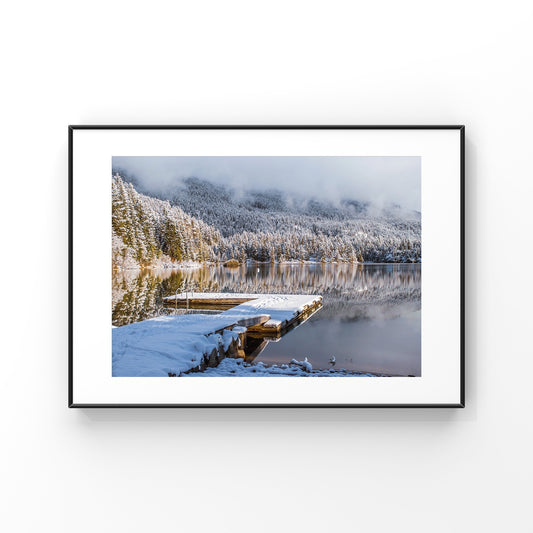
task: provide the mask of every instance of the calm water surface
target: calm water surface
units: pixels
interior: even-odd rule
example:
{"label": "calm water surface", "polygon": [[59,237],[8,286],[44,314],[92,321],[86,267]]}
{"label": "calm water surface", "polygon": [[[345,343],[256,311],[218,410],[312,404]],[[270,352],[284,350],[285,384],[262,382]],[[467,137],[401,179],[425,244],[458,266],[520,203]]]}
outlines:
{"label": "calm water surface", "polygon": [[[305,357],[317,368],[331,368],[396,375],[421,375],[421,264],[411,265],[290,264],[277,265],[245,265],[235,269],[218,266],[208,266],[193,270],[152,271],[113,273],[113,324],[117,326],[176,311],[163,307],[163,297],[171,295],[187,286],[195,285],[195,291],[316,294],[323,295],[323,307],[310,318],[275,341],[252,340],[247,348],[248,360],[269,363],[287,363],[293,358],[301,360]],[[335,364],[328,363],[333,355],[336,360]]]}

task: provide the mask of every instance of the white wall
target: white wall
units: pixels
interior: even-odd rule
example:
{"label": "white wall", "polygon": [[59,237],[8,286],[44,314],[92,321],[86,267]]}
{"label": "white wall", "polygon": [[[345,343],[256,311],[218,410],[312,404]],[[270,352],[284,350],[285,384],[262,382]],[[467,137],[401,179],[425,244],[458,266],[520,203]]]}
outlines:
{"label": "white wall", "polygon": [[[526,531],[531,526],[530,503],[532,466],[531,383],[533,369],[531,343],[531,239],[532,8],[531,2],[391,2],[108,2],[13,2],[3,7],[0,35],[2,47],[1,123],[2,159],[2,338],[0,472],[0,525],[6,531],[273,531]],[[67,123],[235,124],[429,124],[467,124],[467,408],[463,410],[203,410],[67,410],[67,127]]]}

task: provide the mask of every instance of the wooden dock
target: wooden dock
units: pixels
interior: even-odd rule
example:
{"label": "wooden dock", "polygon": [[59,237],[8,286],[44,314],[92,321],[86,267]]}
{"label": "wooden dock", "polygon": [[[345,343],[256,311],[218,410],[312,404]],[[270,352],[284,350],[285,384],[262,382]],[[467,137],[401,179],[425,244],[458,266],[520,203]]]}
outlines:
{"label": "wooden dock", "polygon": [[[164,298],[164,304],[169,307],[196,309],[220,309],[222,316],[245,315],[254,319],[254,324],[243,324],[241,319],[238,325],[245,325],[250,333],[259,336],[269,336],[276,337],[281,335],[285,330],[305,321],[322,306],[322,296],[253,294],[235,293],[201,293],[187,292]],[[282,309],[276,308],[280,301],[285,305]]]}
{"label": "wooden dock", "polygon": [[180,315],[158,317],[112,329],[113,349],[113,376],[175,376],[184,373],[204,370],[208,367],[217,366],[224,357],[244,357],[248,338],[253,351],[252,358],[262,351],[269,340],[278,339],[291,328],[305,321],[322,306],[322,297],[317,295],[247,294],[215,293],[191,293],[167,298],[164,303],[169,306],[186,304],[204,306],[222,311],[215,314],[188,313]]}
{"label": "wooden dock", "polygon": [[203,297],[202,293],[189,293],[189,299],[184,295],[180,294],[177,298],[173,296],[165,298],[163,301],[165,306],[170,307],[175,307],[179,309],[183,309],[187,308],[192,309],[205,309],[210,310],[214,309],[221,310],[227,310],[254,299],[256,298],[237,297],[217,298],[216,299]]}
{"label": "wooden dock", "polygon": [[286,321],[280,323],[268,321],[249,327],[248,328],[248,333],[257,336],[272,338],[279,338],[289,329],[304,322],[318,310],[322,305],[321,300],[308,305],[307,305],[293,317]]}

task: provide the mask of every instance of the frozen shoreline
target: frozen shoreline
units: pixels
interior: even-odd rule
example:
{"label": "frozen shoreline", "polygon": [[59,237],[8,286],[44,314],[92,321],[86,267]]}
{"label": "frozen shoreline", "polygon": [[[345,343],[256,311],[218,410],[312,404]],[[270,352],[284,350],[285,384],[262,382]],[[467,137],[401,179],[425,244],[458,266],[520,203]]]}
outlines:
{"label": "frozen shoreline", "polygon": [[325,369],[306,371],[300,362],[295,363],[266,365],[262,362],[248,364],[241,359],[225,358],[217,367],[209,368],[202,372],[190,372],[182,375],[182,377],[287,377],[389,377],[381,374],[364,373],[339,369]]}
{"label": "frozen shoreline", "polygon": [[[216,315],[192,314],[158,317],[112,329],[112,375],[122,377],[179,375],[194,369],[204,369],[209,366],[214,366],[231,351],[236,352],[240,344],[239,334],[245,333],[247,326],[260,324],[265,328],[277,330],[293,320],[309,307],[319,305],[322,299],[319,295],[280,295],[242,294],[248,301]],[[215,293],[195,293],[199,296],[224,298],[225,294]]]}
{"label": "frozen shoreline", "polygon": [[[297,260],[278,262],[280,261],[258,261],[249,259],[233,268],[239,268],[248,265],[287,265],[291,266],[298,265],[327,265],[348,264],[365,266],[382,265],[403,265],[422,264],[422,261],[410,262],[374,262],[342,261],[325,261]],[[189,261],[179,264],[172,262],[167,262],[157,263],[145,266],[138,265],[133,267],[116,269],[115,272],[130,272],[146,270],[184,270],[199,269],[205,267],[224,266],[224,262],[199,262]]]}

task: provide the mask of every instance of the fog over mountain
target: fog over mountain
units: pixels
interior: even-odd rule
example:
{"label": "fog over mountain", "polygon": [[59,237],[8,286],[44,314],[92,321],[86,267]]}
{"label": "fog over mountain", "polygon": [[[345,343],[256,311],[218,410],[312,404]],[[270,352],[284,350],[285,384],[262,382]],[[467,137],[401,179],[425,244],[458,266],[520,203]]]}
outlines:
{"label": "fog over mountain", "polygon": [[365,201],[346,199],[333,201],[296,193],[291,196],[279,189],[258,190],[241,188],[238,195],[233,188],[195,177],[173,179],[171,184],[158,189],[144,180],[116,166],[113,170],[112,186],[113,194],[113,266],[122,269],[159,264],[171,265],[178,261],[223,262],[233,259],[242,264],[249,260],[262,262],[281,263],[290,261],[333,262],[421,262],[421,229],[420,212],[389,204],[381,208]]}
{"label": "fog over mountain", "polygon": [[135,176],[137,186],[147,193],[165,197],[180,187],[187,178],[197,178],[228,189],[237,199],[247,191],[259,191],[275,190],[281,193],[287,203],[304,198],[330,202],[337,204],[345,200],[354,200],[371,204],[378,208],[394,205],[400,206],[404,209],[420,211],[421,197],[421,160],[419,156],[405,157],[390,156],[338,157],[321,156],[259,157],[242,156],[200,157],[113,156],[113,168],[121,170],[123,174]]}

